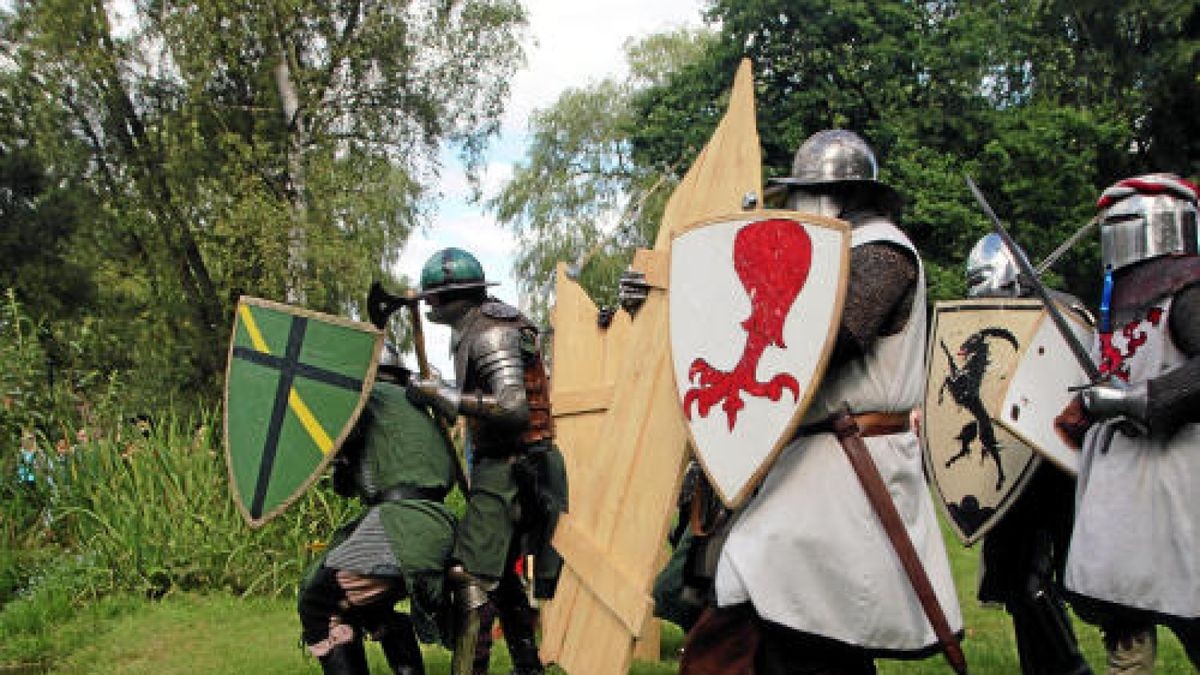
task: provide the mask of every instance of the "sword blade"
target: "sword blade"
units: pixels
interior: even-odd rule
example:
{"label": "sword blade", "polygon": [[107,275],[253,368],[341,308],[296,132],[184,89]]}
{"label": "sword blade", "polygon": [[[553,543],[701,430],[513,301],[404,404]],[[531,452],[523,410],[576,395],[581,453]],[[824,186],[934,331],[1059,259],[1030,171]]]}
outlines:
{"label": "sword blade", "polygon": [[999,220],[985,197],[969,175],[964,175],[965,180],[974,197],[991,221],[994,229],[1013,255],[1022,274],[1026,276],[1037,294],[1041,298],[1052,321],[1076,360],[1092,382],[1098,382],[1103,379],[1096,364],[1092,360],[1090,355],[1076,337],[1022,250],[1015,242]]}

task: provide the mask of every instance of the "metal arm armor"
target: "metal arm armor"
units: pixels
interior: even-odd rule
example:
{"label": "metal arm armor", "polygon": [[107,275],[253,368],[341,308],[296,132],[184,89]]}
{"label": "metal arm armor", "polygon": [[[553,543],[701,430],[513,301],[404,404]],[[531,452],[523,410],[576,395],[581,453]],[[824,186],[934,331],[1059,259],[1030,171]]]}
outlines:
{"label": "metal arm armor", "polygon": [[1174,369],[1148,381],[1148,413],[1152,427],[1171,433],[1181,424],[1200,422],[1200,283],[1195,283],[1175,295],[1169,321],[1169,328],[1172,339],[1179,349],[1188,356],[1188,360]]}
{"label": "metal arm armor", "polygon": [[514,428],[521,428],[529,422],[529,408],[524,385],[524,363],[519,330],[514,326],[497,326],[489,327],[474,336],[471,350],[474,369],[472,380],[477,388],[473,391],[463,391],[459,404],[459,413],[493,423]]}

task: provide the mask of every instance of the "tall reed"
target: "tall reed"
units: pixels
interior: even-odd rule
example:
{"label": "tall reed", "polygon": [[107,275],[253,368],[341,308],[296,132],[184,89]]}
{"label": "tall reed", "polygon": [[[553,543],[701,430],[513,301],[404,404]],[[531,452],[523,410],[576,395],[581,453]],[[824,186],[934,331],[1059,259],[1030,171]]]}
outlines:
{"label": "tall reed", "polygon": [[357,507],[318,484],[282,515],[259,530],[251,530],[244,522],[231,497],[214,414],[210,413],[195,421],[168,416],[143,435],[128,429],[79,443],[54,469],[56,493],[50,511],[56,533],[72,548],[86,552],[93,563],[108,572],[105,581],[111,587],[97,591],[130,590],[157,596],[176,590],[225,589],[235,593],[276,595],[291,592],[313,552],[338,524],[351,517]]}

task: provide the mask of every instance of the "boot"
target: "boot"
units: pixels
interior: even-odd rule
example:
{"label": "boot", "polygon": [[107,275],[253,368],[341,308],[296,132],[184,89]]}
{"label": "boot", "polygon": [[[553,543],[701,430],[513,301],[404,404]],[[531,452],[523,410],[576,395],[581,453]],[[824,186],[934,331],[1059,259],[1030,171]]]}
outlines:
{"label": "boot", "polygon": [[507,574],[501,581],[492,598],[492,602],[498,615],[513,665],[513,675],[540,675],[545,671],[539,655],[535,637],[536,612],[530,607],[523,582],[514,574]]}
{"label": "boot", "polygon": [[514,667],[510,675],[543,675],[544,667],[540,660],[537,646],[534,639],[531,635],[517,638],[507,637],[507,644],[511,659]]}
{"label": "boot", "polygon": [[450,675],[471,675],[476,654],[476,644],[478,640],[481,621],[481,608],[488,603],[487,590],[480,581],[468,573],[459,565],[448,571],[448,579],[455,585],[454,600],[457,615],[455,623],[455,638],[452,653]]}
{"label": "boot", "polygon": [[319,658],[324,675],[370,675],[364,647],[360,639],[355,641],[338,645]]}
{"label": "boot", "polygon": [[1104,630],[1104,641],[1107,652],[1108,675],[1153,675],[1156,656],[1156,628],[1152,626],[1136,628],[1126,627]]}
{"label": "boot", "polygon": [[410,617],[405,613],[394,612],[392,617],[376,634],[376,638],[394,675],[424,675],[423,658]]}
{"label": "boot", "polygon": [[497,616],[493,605],[490,601],[479,608],[480,614],[480,627],[476,645],[473,666],[473,675],[488,675],[491,651],[493,646],[493,632]]}

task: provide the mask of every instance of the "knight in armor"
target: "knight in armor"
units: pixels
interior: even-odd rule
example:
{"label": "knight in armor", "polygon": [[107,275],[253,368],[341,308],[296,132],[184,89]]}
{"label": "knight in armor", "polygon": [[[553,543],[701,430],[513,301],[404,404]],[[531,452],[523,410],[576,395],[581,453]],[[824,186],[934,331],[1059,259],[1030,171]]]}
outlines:
{"label": "knight in armor", "polygon": [[450,326],[456,379],[453,387],[437,378],[411,381],[407,393],[414,402],[429,405],[448,419],[465,417],[472,458],[466,512],[459,526],[451,555],[450,577],[456,588],[459,619],[452,673],[470,673],[482,616],[488,602],[499,618],[516,674],[543,673],[534,634],[534,621],[523,580],[514,570],[516,561],[528,553],[536,556],[534,591],[536,597],[551,597],[561,563],[549,543],[559,513],[566,510],[566,480],[564,462],[553,442],[554,433],[547,380],[537,327],[516,309],[488,296],[482,267],[470,253],[450,247],[433,255],[423,267],[421,279],[422,298],[429,304],[428,320]]}
{"label": "knight in armor", "polygon": [[[339,529],[331,539],[327,552],[315,562],[300,584],[298,607],[304,644],[319,660],[326,675],[369,675],[363,640],[368,635],[377,640],[393,673],[400,675],[421,675],[425,672],[412,617],[427,629],[421,632],[429,641],[437,638],[446,562],[454,539],[455,518],[442,501],[453,485],[452,452],[428,412],[409,402],[403,384],[408,378],[394,347],[385,344],[376,380],[359,421],[333,461],[333,488],[344,497],[357,497],[366,507],[366,513]],[[396,602],[408,597],[414,617],[394,610]]]}
{"label": "knight in armor", "polygon": [[777,181],[787,192],[787,208],[843,219],[853,225],[848,288],[833,355],[796,437],[786,446],[754,495],[728,522],[715,556],[712,600],[688,634],[681,663],[681,673],[875,673],[875,657],[921,658],[937,652],[939,643],[877,517],[829,422],[848,405],[866,448],[881,473],[952,630],[961,633],[962,622],[946,553],[924,478],[919,443],[909,427],[909,414],[921,399],[926,326],[924,275],[919,257],[909,238],[895,225],[901,206],[898,194],[877,179],[878,168],[873,150],[853,131],[829,130],[815,133],[797,150],[791,176]]}
{"label": "knight in armor", "polygon": [[1077,615],[1103,629],[1111,673],[1153,673],[1156,624],[1170,627],[1180,639],[1193,665],[1200,668],[1200,530],[1197,519],[1200,498],[1200,258],[1197,254],[1197,187],[1173,175],[1153,174],[1123,180],[1106,189],[1099,198],[1101,254],[1105,277],[1094,354],[1103,380],[1083,392],[1059,417],[1059,426],[1083,442],[1073,528],[1064,581]]}
{"label": "knight in armor", "polygon": [[[1033,475],[999,522],[983,538],[978,599],[986,603],[1002,603],[1012,618],[1022,673],[1029,675],[1076,675],[1092,672],[1082,656],[1062,598],[1061,581],[1073,520],[1075,479],[1038,455],[1034,460]],[[968,296],[972,298],[1012,298],[1033,296],[1033,287],[1021,279],[1016,261],[999,236],[993,233],[981,238],[971,250],[966,265]],[[1084,314],[1081,303],[1070,295],[1054,292],[1056,304]]]}

